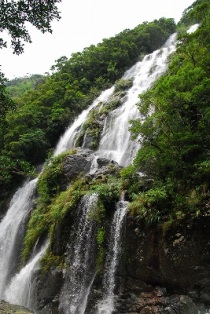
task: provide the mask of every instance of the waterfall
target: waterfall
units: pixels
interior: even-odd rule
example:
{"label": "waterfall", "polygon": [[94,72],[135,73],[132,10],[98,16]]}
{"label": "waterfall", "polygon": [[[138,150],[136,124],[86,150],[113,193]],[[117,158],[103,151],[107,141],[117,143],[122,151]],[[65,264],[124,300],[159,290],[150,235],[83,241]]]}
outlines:
{"label": "waterfall", "polygon": [[136,105],[139,101],[139,95],[149,89],[158,77],[166,71],[167,65],[167,59],[169,54],[175,51],[175,34],[173,34],[162,48],[148,55],[146,55],[142,61],[137,63],[129,70],[125,73],[122,79],[133,79],[133,86],[128,91],[123,104],[109,115],[109,121],[107,121],[104,129],[97,154],[98,156],[108,158],[114,160],[124,167],[130,164],[135,156],[139,147],[139,143],[131,140],[131,136],[129,130],[129,120],[140,118],[140,114]]}
{"label": "waterfall", "polygon": [[86,110],[82,111],[82,112],[69,127],[59,141],[54,152],[54,156],[56,156],[60,154],[65,151],[74,147],[74,141],[82,124],[84,123],[87,118],[89,112],[101,102],[107,101],[113,92],[114,91],[114,87],[110,87],[112,88],[106,90],[101,93],[99,97],[95,99],[91,105]]}
{"label": "waterfall", "polygon": [[[106,120],[104,126],[98,149],[94,154],[98,157],[104,157],[115,161],[124,166],[130,164],[135,156],[139,146],[138,142],[132,141],[129,129],[129,120],[140,118],[140,114],[136,105],[139,101],[139,95],[149,89],[156,79],[162,75],[167,70],[167,58],[175,49],[175,42],[176,34],[173,33],[162,48],[148,55],[146,55],[142,61],[138,62],[130,69],[126,71],[122,79],[126,80],[129,79],[133,80],[133,85],[127,92],[125,100],[121,106],[109,114],[109,116]],[[55,156],[75,146],[75,139],[82,125],[86,120],[89,112],[101,102],[108,102],[114,91],[115,86],[102,92],[100,96],[92,103],[90,107],[82,112],[74,122],[66,131],[59,141],[54,153]]]}
{"label": "waterfall", "polygon": [[96,247],[94,221],[91,217],[94,213],[97,207],[98,198],[97,194],[83,196],[78,209],[78,225],[76,229],[76,236],[73,242],[73,246],[69,248],[69,259],[70,267],[66,270],[64,286],[63,287],[60,298],[60,307],[61,313],[68,314],[83,314],[85,310],[89,292],[95,276],[95,245]]}
{"label": "waterfall", "polygon": [[35,271],[38,266],[39,261],[45,252],[48,245],[48,241],[47,243],[43,245],[39,252],[34,255],[31,259],[26,265],[26,266],[22,268],[20,272],[15,275],[11,281],[5,292],[5,300],[11,303],[21,305],[30,308],[30,302],[31,290],[33,287],[32,283],[33,279],[33,275]]}
{"label": "waterfall", "polygon": [[34,191],[36,187],[37,179],[25,183],[21,188],[17,190],[12,199],[8,211],[4,218],[0,224],[0,284],[0,298],[4,299],[6,287],[12,274],[17,267],[17,263],[16,258],[20,255],[21,245],[19,240],[23,240],[23,234],[21,238],[21,232],[25,221],[32,206],[33,202]]}
{"label": "waterfall", "polygon": [[[139,100],[138,95],[148,89],[152,84],[167,68],[167,56],[175,50],[175,35],[172,35],[164,47],[147,56],[124,74],[123,79],[133,79],[133,86],[128,90],[124,101],[120,107],[111,112],[105,122],[98,149],[95,153],[94,164],[91,169],[92,172],[97,165],[97,157],[104,157],[114,160],[124,166],[129,164],[133,159],[139,147],[138,142],[131,141],[129,129],[129,121],[132,119],[140,118],[136,104]],[[15,193],[5,217],[0,224],[0,298],[24,305],[30,305],[30,296],[31,282],[34,272],[38,266],[39,260],[46,250],[46,245],[37,253],[19,273],[17,273],[18,260],[17,256],[20,256],[21,237],[19,237],[25,221],[32,206],[33,202],[34,191],[36,187],[37,179],[28,182]],[[88,297],[95,275],[94,268],[94,223],[90,218],[90,213],[95,210],[97,202],[97,194],[83,196],[78,211],[80,217],[77,228],[77,234],[73,245],[68,251],[68,255],[70,266],[66,271],[64,278],[64,285],[60,297],[60,307],[61,313],[68,314],[84,314]],[[126,212],[126,204],[122,200],[118,205],[113,221],[111,231],[112,244],[107,257],[104,281],[104,297],[98,309],[98,313],[110,313],[114,311],[114,294],[116,269],[120,253],[120,237],[123,220]],[[101,102],[107,102],[114,92],[114,86],[103,92],[92,104],[88,109],[84,110],[67,130],[61,138],[54,152],[54,157],[66,150],[74,147],[76,135],[87,118],[89,112]]]}
{"label": "waterfall", "polygon": [[114,309],[114,300],[115,278],[116,272],[119,260],[121,249],[121,237],[123,225],[124,217],[125,217],[128,205],[128,202],[122,200],[117,203],[116,213],[115,211],[113,221],[111,227],[111,233],[109,243],[109,248],[108,253],[106,258],[104,274],[103,282],[104,290],[104,295],[103,300],[99,302],[98,307],[97,314],[109,314],[113,313]]}

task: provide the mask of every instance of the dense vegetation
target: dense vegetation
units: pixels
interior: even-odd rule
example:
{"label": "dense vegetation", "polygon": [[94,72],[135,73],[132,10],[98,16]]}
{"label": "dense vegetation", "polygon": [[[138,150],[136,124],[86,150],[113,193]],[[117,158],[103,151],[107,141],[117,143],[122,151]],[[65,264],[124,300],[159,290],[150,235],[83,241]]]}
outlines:
{"label": "dense vegetation", "polygon": [[[121,178],[116,170],[110,169],[110,176],[105,175],[91,181],[86,177],[78,178],[63,188],[63,163],[67,155],[76,153],[74,151],[65,153],[51,160],[40,177],[38,184],[38,198],[28,226],[23,253],[23,260],[27,259],[36,240],[47,233],[50,235],[52,244],[56,226],[68,219],[68,227],[71,222],[68,215],[74,212],[82,196],[88,193],[97,193],[99,197],[98,211],[93,218],[97,220],[98,226],[97,238],[99,250],[99,265],[103,257],[105,226],[104,214],[118,198],[123,188],[131,202],[130,211],[136,218],[148,224],[163,222],[167,224],[185,218],[192,219],[201,215],[209,215],[210,161],[209,163],[210,139],[209,121],[210,115],[209,104],[210,84],[210,4],[205,0],[198,0],[185,11],[178,26],[179,34],[177,50],[170,59],[168,71],[154,84],[153,88],[140,96],[139,109],[144,118],[143,122],[138,120],[131,123],[131,130],[134,137],[141,138],[141,147],[133,164],[121,171]],[[90,46],[80,53],[73,54],[71,58],[61,57],[52,68],[53,74],[40,78],[24,93],[24,80],[8,84],[8,91],[15,96],[15,103],[11,101],[4,89],[4,100],[6,105],[1,118],[1,129],[0,183],[2,195],[15,186],[24,175],[28,175],[33,167],[45,159],[68,123],[81,111],[104,89],[119,79],[124,71],[145,54],[159,47],[174,30],[174,22],[170,19],[162,19],[149,23],[144,23],[133,30],[126,30],[115,37],[105,40],[96,46]],[[92,110],[84,126],[82,137],[88,129],[91,136],[95,135],[93,148],[97,147],[100,129],[97,123],[97,111]],[[62,259],[49,251],[45,258],[45,265],[56,262],[61,263]],[[121,93],[131,85],[129,81],[118,80],[116,84],[116,92]],[[116,96],[103,113],[120,105],[119,100]],[[186,27],[199,22],[199,28],[191,34],[186,32]]]}
{"label": "dense vegetation", "polygon": [[[92,46],[85,48],[82,52],[74,53],[69,60],[65,57],[61,57],[52,68],[53,74],[45,76],[32,89],[27,91],[18,97],[23,89],[23,82],[19,82],[19,92],[11,83],[7,92],[2,85],[2,100],[3,104],[1,107],[2,112],[0,123],[0,182],[1,200],[22,180],[23,176],[28,175],[33,168],[44,161],[66,127],[101,91],[114,83],[116,79],[120,78],[123,72],[133,64],[146,53],[150,52],[160,47],[171,33],[175,31],[175,25],[173,19],[168,19],[162,18],[150,23],[145,22],[132,30],[126,30],[114,37],[109,39],[105,39],[96,46]],[[14,95],[16,100],[12,103],[9,99],[8,91]]]}
{"label": "dense vegetation", "polygon": [[[181,31],[178,40],[177,50],[170,63],[167,73],[157,81],[154,87],[143,95],[139,104],[139,110],[145,118],[144,122],[133,121],[131,129],[135,137],[142,135],[142,147],[139,151],[133,166],[124,171],[125,178],[130,178],[130,189],[133,193],[131,209],[134,214],[143,219],[148,223],[156,222],[161,219],[174,220],[186,217],[192,218],[201,215],[209,215],[210,163],[210,126],[209,122],[210,114],[210,2],[198,0],[185,12],[179,25]],[[147,183],[139,194],[139,186],[131,181],[137,170],[144,173],[143,181]],[[199,23],[199,27],[195,32],[188,34],[182,30],[184,25],[191,25],[195,22]]]}

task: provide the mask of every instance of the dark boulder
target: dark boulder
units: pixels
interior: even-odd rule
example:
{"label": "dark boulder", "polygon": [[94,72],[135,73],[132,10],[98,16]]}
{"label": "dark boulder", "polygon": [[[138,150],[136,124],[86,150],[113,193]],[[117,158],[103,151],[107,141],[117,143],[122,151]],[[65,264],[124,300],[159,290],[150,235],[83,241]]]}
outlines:
{"label": "dark boulder", "polygon": [[63,167],[64,176],[69,182],[75,179],[78,175],[83,174],[83,175],[89,172],[90,170],[91,165],[93,157],[91,156],[90,155],[90,151],[82,150],[77,150],[79,151],[75,154],[74,154],[67,156],[64,162]]}

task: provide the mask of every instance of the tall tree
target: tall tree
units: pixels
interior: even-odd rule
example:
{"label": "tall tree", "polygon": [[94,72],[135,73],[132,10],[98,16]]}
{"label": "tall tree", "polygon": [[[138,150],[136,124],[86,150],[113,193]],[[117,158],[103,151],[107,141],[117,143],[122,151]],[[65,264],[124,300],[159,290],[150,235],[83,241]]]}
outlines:
{"label": "tall tree", "polygon": [[[60,17],[56,4],[62,1],[60,0],[20,0],[16,1],[0,0],[0,32],[7,31],[11,38],[11,45],[14,51],[14,53],[19,54],[23,52],[24,42],[31,42],[31,38],[27,29],[26,24],[28,22],[43,32],[52,32],[51,23],[54,19],[59,19]],[[0,38],[0,48],[7,46],[7,42],[2,38]]]}

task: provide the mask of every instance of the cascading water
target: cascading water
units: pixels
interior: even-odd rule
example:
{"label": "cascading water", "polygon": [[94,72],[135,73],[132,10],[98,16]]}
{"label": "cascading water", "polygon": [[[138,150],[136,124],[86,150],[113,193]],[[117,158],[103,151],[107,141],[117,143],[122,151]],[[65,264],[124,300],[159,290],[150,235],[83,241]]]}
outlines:
{"label": "cascading water", "polygon": [[111,88],[106,90],[102,92],[98,98],[96,98],[88,109],[84,110],[75,120],[73,124],[71,125],[70,126],[61,138],[58,143],[56,148],[54,152],[54,156],[56,156],[60,154],[65,151],[74,147],[74,141],[79,130],[81,126],[85,121],[87,118],[89,112],[101,102],[107,101],[109,97],[110,97],[114,90],[114,87]]}
{"label": "cascading water", "polygon": [[[166,69],[168,55],[175,50],[174,40],[176,35],[173,35],[165,46],[161,49],[145,57],[143,61],[139,62],[124,74],[123,79],[133,79],[133,85],[128,91],[124,103],[110,114],[105,123],[98,150],[94,155],[107,158],[117,161],[120,165],[128,165],[132,160],[135,155],[138,148],[138,143],[130,141],[129,124],[129,119],[136,119],[139,115],[136,105],[138,101],[138,95],[148,89],[151,85]],[[32,200],[37,179],[28,183],[15,194],[11,203],[10,208],[0,225],[0,298],[10,300],[14,303],[18,303],[22,305],[30,305],[30,294],[24,299],[23,294],[27,294],[28,285],[30,285],[31,275],[36,267],[40,257],[44,252],[46,248],[41,249],[16,277],[12,268],[17,269],[17,265],[12,266],[12,258],[16,249],[16,235],[22,227],[22,223],[32,205]],[[65,282],[60,299],[60,312],[66,314],[83,314],[85,310],[88,294],[95,275],[93,271],[94,267],[89,268],[93,242],[91,235],[94,229],[88,218],[89,209],[94,207],[97,199],[96,195],[84,197],[80,206],[87,212],[81,215],[81,222],[78,227],[78,235],[76,238],[74,246],[74,254],[70,253],[71,264],[70,269],[66,271]],[[111,313],[114,308],[114,294],[116,266],[120,251],[117,247],[120,234],[121,223],[126,211],[126,206],[123,205],[116,210],[116,216],[113,222],[113,240],[116,246],[110,247],[110,252],[108,256],[104,282],[105,293],[104,298],[98,309],[98,313]],[[81,126],[85,121],[90,110],[96,107],[99,103],[108,101],[114,91],[114,86],[101,94],[88,109],[83,112],[67,130],[59,142],[54,153],[55,156],[68,149],[74,147],[76,136]],[[22,294],[18,296],[18,292],[15,287],[20,281],[25,282],[22,288]],[[9,286],[8,281],[13,275],[13,278]],[[21,279],[28,278],[24,281]]]}
{"label": "cascading water", "polygon": [[101,157],[109,158],[114,160],[123,166],[130,164],[135,156],[139,146],[137,142],[131,140],[129,129],[129,120],[140,118],[138,109],[136,105],[139,100],[139,94],[146,91],[154,82],[167,68],[167,56],[175,50],[175,39],[176,35],[175,34],[171,36],[162,49],[156,51],[144,57],[143,61],[139,62],[124,74],[123,79],[133,79],[133,86],[128,91],[123,105],[118,108],[111,113],[104,129],[97,154]]}
{"label": "cascading water", "polygon": [[78,209],[78,226],[76,229],[76,237],[74,240],[74,245],[69,248],[69,257],[70,267],[66,270],[64,286],[61,293],[60,300],[60,312],[66,314],[83,314],[85,310],[88,296],[95,274],[95,242],[95,227],[94,221],[91,216],[95,211],[97,207],[98,197],[97,193],[90,195],[85,195],[82,199]]}
{"label": "cascading water", "polygon": [[[30,302],[26,297],[28,294],[28,281],[31,277],[35,267],[44,251],[38,252],[31,262],[30,260],[29,262],[20,273],[15,273],[18,267],[18,258],[13,255],[17,249],[17,234],[22,230],[24,218],[27,218],[31,205],[31,198],[33,198],[38,178],[27,183],[15,193],[10,206],[5,217],[0,225],[0,299],[5,299],[14,303],[27,306]],[[55,150],[54,155],[55,156],[59,154],[65,150],[73,147],[73,142],[78,130],[77,130],[85,120],[89,111],[102,101],[106,101],[113,91],[113,87],[101,93],[101,94],[92,104],[88,109],[83,111],[79,117],[75,121],[65,133],[59,142]],[[18,290],[18,285],[22,280],[21,290]],[[17,256],[20,256],[20,249],[19,251]],[[14,272],[12,272],[12,268],[14,268]],[[37,263],[33,264],[34,260]],[[15,260],[17,262],[13,265]],[[13,274],[15,277],[12,278]]]}
{"label": "cascading water", "polygon": [[[0,299],[4,299],[11,302],[22,305],[27,306],[30,304],[30,294],[28,294],[28,287],[30,284],[30,280],[38,263],[40,258],[44,253],[46,251],[47,245],[39,253],[38,251],[34,258],[17,274],[18,262],[18,258],[20,255],[20,249],[17,253],[17,256],[15,256],[17,249],[17,238],[23,240],[22,238],[16,237],[23,227],[23,220],[27,218],[30,209],[32,205],[32,200],[38,179],[36,179],[29,182],[26,182],[23,187],[17,190],[12,200],[6,215],[0,225]],[[113,87],[101,93],[101,94],[92,104],[87,110],[83,111],[80,115],[65,133],[59,142],[55,150],[54,155],[55,156],[68,149],[72,148],[75,136],[76,136],[78,129],[85,120],[89,111],[101,101],[106,101],[115,89]],[[21,290],[18,290],[19,282],[22,282]]]}
{"label": "cascading water", "polygon": [[111,227],[111,234],[109,242],[109,249],[106,260],[105,265],[103,284],[104,288],[104,296],[102,301],[98,305],[97,314],[109,314],[113,313],[114,309],[114,300],[115,278],[116,272],[119,260],[121,249],[122,239],[121,235],[122,233],[123,223],[126,213],[128,205],[128,202],[122,200],[117,203],[116,213],[115,211],[113,221]]}
{"label": "cascading water", "polygon": [[[138,109],[136,105],[139,100],[139,95],[149,89],[156,79],[166,71],[167,65],[167,58],[175,49],[175,42],[176,34],[172,34],[163,47],[144,57],[142,61],[135,64],[130,70],[126,71],[122,79],[129,79],[133,80],[133,85],[128,91],[123,104],[111,113],[105,123],[98,150],[95,155],[99,157],[103,157],[114,160],[123,166],[130,164],[135,156],[140,144],[131,140],[129,129],[129,121],[140,117]],[[101,102],[104,103],[108,101],[114,91],[114,85],[113,87],[101,93],[101,95],[94,101],[90,107],[82,112],[61,138],[55,150],[54,154],[55,156],[66,150],[74,147],[76,137],[82,125],[86,120],[89,112]]]}
{"label": "cascading water", "polygon": [[31,289],[33,288],[32,284],[34,271],[35,271],[41,257],[42,257],[46,250],[48,243],[46,243],[31,259],[26,265],[26,266],[21,269],[21,271],[14,276],[11,281],[5,292],[5,300],[11,303],[21,305],[30,308],[31,294]]}
{"label": "cascading water", "polygon": [[[6,287],[12,275],[14,270],[11,268],[17,268],[17,263],[16,257],[19,255],[21,249],[20,245],[17,241],[19,237],[18,235],[23,227],[23,222],[27,217],[33,203],[34,189],[35,191],[37,179],[31,181],[24,184],[24,186],[17,190],[12,199],[7,213],[2,221],[0,225],[0,288],[0,299],[4,299]],[[15,261],[16,265],[13,265]]]}

